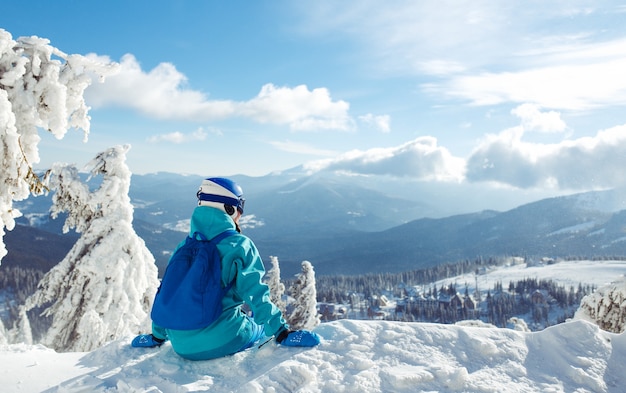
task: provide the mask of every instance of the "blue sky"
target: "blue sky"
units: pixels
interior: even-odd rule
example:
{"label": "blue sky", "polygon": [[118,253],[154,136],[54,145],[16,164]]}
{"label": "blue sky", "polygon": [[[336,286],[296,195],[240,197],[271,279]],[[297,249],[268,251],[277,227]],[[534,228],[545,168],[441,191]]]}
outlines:
{"label": "blue sky", "polygon": [[88,55],[120,64],[120,73],[90,87],[86,93],[92,121],[88,142],[83,144],[81,132],[69,132],[61,142],[45,135],[40,145],[41,167],[59,161],[85,165],[96,153],[116,144],[131,144],[127,162],[134,174],[164,171],[205,175],[262,175],[304,164],[310,171],[337,170],[366,175],[387,175],[420,181],[475,183],[530,189],[581,190],[624,185],[626,157],[626,31],[626,4],[613,1],[333,1],[176,1],[25,1],[4,3],[0,26],[15,38],[33,35],[49,39],[51,45],[66,53]]}

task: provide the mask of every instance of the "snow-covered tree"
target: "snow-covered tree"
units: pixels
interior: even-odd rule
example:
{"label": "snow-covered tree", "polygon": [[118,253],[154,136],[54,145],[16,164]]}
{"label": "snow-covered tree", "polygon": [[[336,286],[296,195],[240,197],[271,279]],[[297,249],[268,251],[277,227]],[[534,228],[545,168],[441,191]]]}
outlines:
{"label": "snow-covered tree", "polygon": [[31,344],[33,343],[32,332],[29,320],[24,307],[20,307],[19,318],[14,325],[14,327],[9,333],[9,343],[20,343]]}
{"label": "snow-covered tree", "polygon": [[512,317],[507,321],[513,326],[513,330],[525,332],[529,332],[531,331],[526,322],[521,318],[516,317]]}
{"label": "snow-covered tree", "polygon": [[277,306],[285,316],[286,308],[286,303],[283,299],[285,288],[284,284],[281,282],[279,261],[277,256],[270,256],[270,260],[272,267],[268,271],[265,277],[265,281],[269,287],[270,293],[270,298],[271,302]]}
{"label": "snow-covered tree", "polygon": [[294,300],[292,312],[288,316],[287,321],[292,329],[312,329],[320,324],[320,318],[317,311],[317,297],[315,277],[315,273],[312,264],[308,261],[303,261],[301,265],[301,272],[296,276],[296,280],[291,286],[289,291]]}
{"label": "snow-covered tree", "polygon": [[626,276],[622,276],[621,278],[614,282],[599,288],[593,293],[584,297],[579,308],[575,314],[575,319],[582,319],[587,320],[596,324],[602,329],[610,332],[619,333],[626,331]]}
{"label": "snow-covered tree", "polygon": [[0,321],[0,345],[3,345],[8,344],[8,333],[5,328],[3,323],[1,319]]}
{"label": "snow-covered tree", "polygon": [[131,174],[124,161],[129,145],[114,147],[100,154],[87,165],[91,175],[87,182],[94,176],[103,175],[99,187],[93,191],[81,181],[74,166],[57,164],[53,167],[50,179],[50,188],[54,191],[52,213],[53,217],[62,212],[69,212],[63,231],[75,228],[82,235],[63,260],[46,274],[40,283],[37,291],[26,300],[26,308],[31,309],[38,306],[45,306],[44,315],[52,316],[52,324],[42,340],[44,344],[60,351],[90,351],[111,340],[151,329],[149,315],[158,283],[158,275],[154,258],[132,227],[133,208],[128,195],[130,184]]}
{"label": "snow-covered tree", "polygon": [[22,214],[13,207],[13,202],[25,199],[31,194],[37,195],[45,191],[45,186],[32,167],[40,161],[38,146],[40,139],[38,130],[45,130],[61,140],[70,128],[82,129],[86,140],[90,127],[90,120],[87,107],[83,98],[84,91],[91,83],[93,77],[102,78],[118,70],[115,64],[102,64],[89,58],[78,55],[68,55],[49,45],[49,40],[36,37],[23,37],[13,40],[11,34],[0,28],[0,155],[1,159],[0,168],[0,248],[0,261],[7,253],[3,238],[5,233],[4,229],[12,230],[15,225],[15,219]]}

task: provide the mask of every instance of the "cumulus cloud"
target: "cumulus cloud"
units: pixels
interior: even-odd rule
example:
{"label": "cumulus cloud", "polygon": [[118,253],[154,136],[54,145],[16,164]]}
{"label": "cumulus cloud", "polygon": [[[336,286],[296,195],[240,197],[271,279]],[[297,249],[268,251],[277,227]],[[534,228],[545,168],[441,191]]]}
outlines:
{"label": "cumulus cloud", "polygon": [[524,133],[523,127],[516,127],[495,135],[488,136],[473,153],[467,161],[467,181],[490,181],[502,183],[521,188],[547,187],[576,190],[611,188],[626,185],[626,174],[623,169],[626,165],[626,124],[600,131],[594,137],[585,137],[553,144],[539,144],[526,142],[521,139]]}
{"label": "cumulus cloud", "polygon": [[133,108],[148,116],[160,119],[184,119],[197,121],[218,119],[232,116],[235,110],[233,101],[224,100],[209,100],[205,93],[186,88],[187,78],[170,63],[162,63],[148,72],[144,72],[134,56],[127,54],[121,58],[119,73],[106,79],[104,83],[92,84],[86,92],[86,100],[95,107],[106,106],[119,106]]}
{"label": "cumulus cloud", "polygon": [[322,129],[352,130],[354,126],[353,121],[348,114],[349,104],[344,101],[333,101],[328,90],[324,88],[318,88],[310,90],[304,85],[300,85],[293,88],[277,87],[272,84],[265,84],[257,96],[249,101],[238,103],[237,110],[240,115],[251,118],[261,123],[284,124],[289,124],[292,129],[308,131]]}
{"label": "cumulus cloud", "polygon": [[383,133],[387,133],[391,131],[390,124],[390,120],[391,120],[389,115],[378,115],[378,116],[371,114],[367,114],[362,116],[359,116],[359,120],[369,126],[375,128]]}
{"label": "cumulus cloud", "polygon": [[151,143],[167,142],[172,143],[179,144],[196,141],[202,141],[206,139],[208,133],[203,129],[201,128],[191,133],[183,133],[178,131],[170,133],[151,136],[146,140]]}
{"label": "cumulus cloud", "polygon": [[527,104],[523,104],[513,109],[511,113],[521,119],[524,130],[529,131],[536,130],[542,132],[561,132],[567,129],[566,123],[560,118],[560,113],[555,111],[541,112],[539,107],[533,104]]}
{"label": "cumulus cloud", "polygon": [[452,181],[459,181],[463,178],[464,164],[463,159],[454,156],[446,149],[437,145],[437,141],[434,137],[424,136],[396,147],[386,148],[375,148],[364,151],[356,150],[344,153],[335,158],[315,161],[305,165],[305,169],[315,172],[323,170],[338,171],[344,171],[357,174],[372,175],[388,175],[402,177],[408,177],[423,180]]}
{"label": "cumulus cloud", "polygon": [[187,78],[170,63],[162,63],[150,71],[144,72],[134,56],[127,54],[121,60],[119,73],[106,79],[104,83],[92,84],[86,92],[87,102],[94,107],[117,106],[132,108],[148,116],[160,119],[177,119],[193,121],[210,121],[236,117],[248,118],[260,123],[287,125],[294,131],[337,130],[347,131],[354,129],[354,121],[348,113],[350,104],[342,100],[334,101],[326,88],[319,88],[310,90],[304,85],[293,87],[277,87],[272,84],[264,85],[257,96],[247,101],[239,101],[211,99],[204,93],[187,87]]}

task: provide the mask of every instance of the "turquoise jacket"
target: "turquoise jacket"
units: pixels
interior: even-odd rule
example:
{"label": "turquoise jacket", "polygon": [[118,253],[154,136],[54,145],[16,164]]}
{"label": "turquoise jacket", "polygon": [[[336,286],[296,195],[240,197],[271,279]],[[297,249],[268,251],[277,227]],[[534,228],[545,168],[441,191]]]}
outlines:
{"label": "turquoise jacket", "polygon": [[[245,348],[249,343],[254,334],[253,324],[241,308],[245,301],[254,314],[254,320],[258,325],[263,325],[267,336],[271,336],[288,327],[280,311],[270,300],[269,287],[261,281],[265,271],[261,258],[255,245],[249,238],[241,234],[225,238],[217,245],[222,258],[222,282],[224,286],[233,281],[233,285],[222,301],[223,311],[219,319],[205,328],[193,330],[181,330],[165,329],[153,323],[153,335],[157,338],[170,340],[173,348],[180,356],[194,360],[216,358],[235,353]],[[219,209],[206,206],[197,206],[191,216],[190,233],[200,232],[210,239],[229,229],[235,229],[235,225],[231,218]],[[184,240],[177,247],[183,246]]]}

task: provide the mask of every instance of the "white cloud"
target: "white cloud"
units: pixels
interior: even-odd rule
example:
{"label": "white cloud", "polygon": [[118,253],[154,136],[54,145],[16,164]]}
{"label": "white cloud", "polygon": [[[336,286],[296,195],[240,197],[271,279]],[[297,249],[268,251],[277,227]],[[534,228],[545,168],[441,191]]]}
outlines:
{"label": "white cloud", "polygon": [[466,67],[460,63],[456,61],[452,61],[440,59],[432,59],[434,60],[420,61],[416,63],[416,68],[424,73],[432,75],[439,75],[444,76],[450,74],[458,74],[465,71]]}
{"label": "white cloud", "polygon": [[146,140],[151,143],[168,142],[178,144],[196,141],[201,141],[206,139],[208,133],[203,129],[201,128],[193,132],[186,134],[178,131],[166,134],[162,134],[151,136]]}
{"label": "white cloud", "polygon": [[560,118],[560,113],[553,111],[541,112],[539,107],[533,104],[528,104],[523,104],[515,108],[511,112],[512,114],[518,117],[522,120],[522,125],[525,131],[529,131],[536,130],[542,132],[561,132],[567,129],[565,122]]}
{"label": "white cloud", "polygon": [[[484,0],[460,3],[454,0],[443,0],[436,2],[417,2],[410,0],[395,0],[393,7],[374,0],[362,0],[358,6],[330,1],[317,1],[318,8],[312,11],[310,6],[305,8],[306,15],[311,21],[309,25],[311,29],[319,30],[324,29],[332,34],[344,33],[368,43],[369,50],[397,53],[396,60],[401,61],[411,58],[419,58],[422,65],[431,66],[435,70],[450,68],[455,73],[467,69],[467,65],[490,64],[508,58],[514,63],[519,63],[521,54],[532,50],[552,53],[554,44],[576,43],[578,47],[586,43],[589,49],[595,48],[598,43],[587,40],[596,37],[608,37],[606,22],[611,20],[618,22],[622,16],[616,14],[622,10],[611,1],[596,1],[591,8],[587,3],[583,8],[574,2],[546,2],[539,0],[524,2],[507,2],[503,3]],[[561,53],[570,53],[569,49],[557,51]],[[619,32],[619,28],[613,28],[612,32]]]}
{"label": "white cloud", "polygon": [[489,135],[473,153],[467,163],[467,181],[493,181],[511,185],[521,188],[552,187],[568,190],[581,190],[620,187],[626,185],[626,124],[600,131],[593,137],[585,137],[553,144],[539,144],[522,141],[523,127],[512,128],[497,135]]}
{"label": "white cloud", "polygon": [[623,58],[626,54],[626,38],[618,38],[602,42],[600,41],[593,41],[594,35],[592,32],[580,32],[575,34],[571,34],[551,35],[537,38],[540,43],[523,51],[517,53],[518,57],[528,59],[535,59],[538,65],[540,62],[545,65],[552,64],[588,64],[601,63],[608,60],[615,60]]}
{"label": "white cloud", "polygon": [[390,124],[391,119],[389,115],[378,115],[378,116],[371,114],[365,114],[367,115],[359,116],[359,120],[369,126],[375,128],[380,131],[384,133],[388,133],[391,131]]}
{"label": "white cloud", "polygon": [[372,0],[362,0],[357,7],[351,3],[320,1],[313,7],[302,7],[302,29],[308,33],[346,36],[361,45],[364,65],[395,77],[401,74],[429,78],[420,80],[423,90],[444,98],[457,98],[475,105],[490,105],[533,102],[544,108],[568,110],[584,110],[601,106],[626,104],[626,79],[622,76],[626,65],[626,41],[619,23],[623,9],[609,1],[582,4],[578,2],[498,2],[483,0],[462,3],[451,0],[432,2],[404,0],[394,1],[393,6]]}
{"label": "white cloud", "polygon": [[133,108],[148,116],[160,119],[182,119],[196,121],[211,120],[229,117],[234,114],[234,102],[226,100],[208,100],[204,93],[186,88],[187,79],[171,63],[162,63],[147,73],[142,70],[140,65],[133,55],[127,54],[121,58],[119,73],[106,79],[104,83],[91,85],[86,92],[87,101],[94,106],[119,106]]}
{"label": "white cloud", "polygon": [[454,77],[440,84],[425,84],[421,86],[427,91],[469,101],[472,105],[494,105],[512,102],[522,103],[532,102],[542,107],[569,110],[584,110],[607,105],[626,105],[626,80],[623,76],[623,71],[626,67],[626,55],[624,58],[600,63],[577,65],[564,65],[540,68],[516,72],[486,73],[475,75]]}
{"label": "white cloud", "polygon": [[386,148],[375,148],[364,151],[355,150],[342,154],[335,158],[310,162],[305,165],[305,169],[315,172],[323,170],[338,171],[345,171],[353,173],[369,175],[388,175],[402,177],[409,177],[424,180],[451,181],[459,181],[463,178],[464,164],[463,159],[452,156],[447,149],[437,146],[437,140],[433,137],[425,136],[396,147]]}
{"label": "white cloud", "polygon": [[354,128],[353,122],[348,114],[349,104],[344,101],[333,101],[328,90],[324,88],[318,88],[310,90],[304,85],[300,85],[293,88],[277,87],[272,84],[265,84],[257,96],[249,101],[237,104],[237,111],[240,115],[251,118],[261,123],[284,124],[289,124],[293,130],[308,131],[324,129],[349,130]]}
{"label": "white cloud", "polygon": [[162,63],[148,72],[144,72],[134,56],[127,54],[121,60],[119,73],[106,79],[104,83],[92,84],[86,92],[87,102],[94,107],[111,106],[120,106],[135,109],[147,116],[162,119],[179,119],[191,121],[211,121],[235,117],[244,117],[260,123],[287,125],[294,131],[333,130],[347,131],[354,129],[354,122],[349,113],[349,104],[343,100],[333,101],[327,88],[317,88],[310,90],[304,85],[293,87],[277,87],[272,84],[264,85],[257,96],[248,101],[240,102],[229,100],[219,100],[211,99],[204,93],[187,87],[187,78],[170,63]]}
{"label": "white cloud", "polygon": [[402,74],[419,74],[442,75],[456,73],[490,64],[499,60],[510,61],[512,49],[528,46],[526,32],[530,23],[540,18],[544,20],[554,16],[554,9],[561,7],[542,3],[541,7],[518,3],[479,0],[470,2],[460,2],[452,0],[443,0],[435,2],[404,0],[394,1],[392,7],[388,3],[372,0],[362,0],[356,5],[351,2],[319,1],[313,6],[301,6],[302,21],[298,20],[300,30],[311,35],[347,36],[360,43],[368,65],[376,67],[382,72],[395,75]]}

